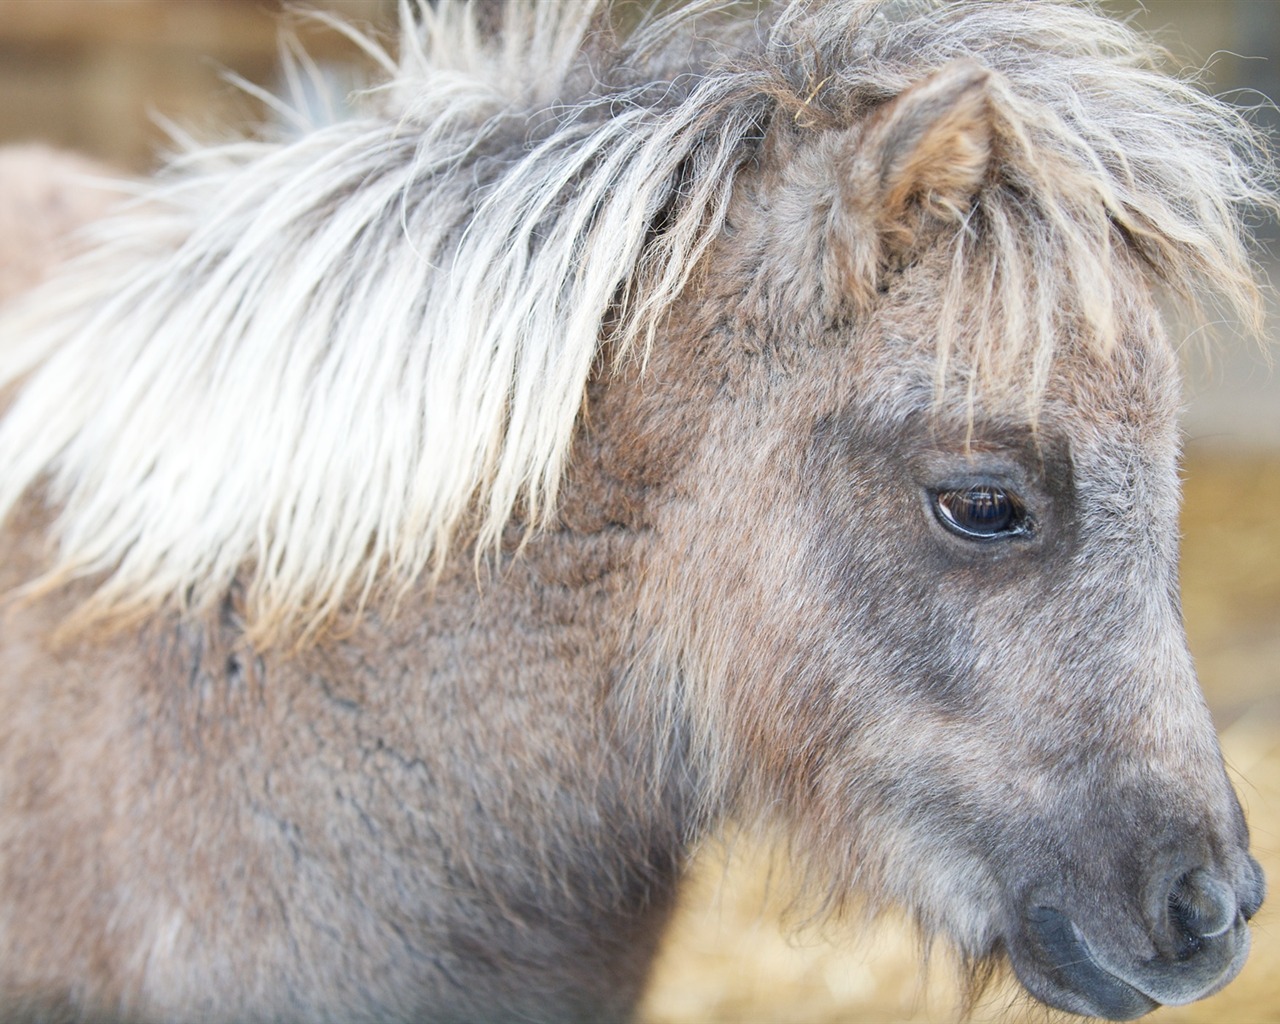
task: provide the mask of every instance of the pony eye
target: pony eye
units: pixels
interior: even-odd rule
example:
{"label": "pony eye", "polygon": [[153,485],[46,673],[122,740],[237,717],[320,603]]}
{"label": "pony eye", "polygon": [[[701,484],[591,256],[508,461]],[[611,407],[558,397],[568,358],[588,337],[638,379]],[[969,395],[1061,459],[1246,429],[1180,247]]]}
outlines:
{"label": "pony eye", "polygon": [[934,504],[938,520],[950,531],[965,538],[982,540],[1009,537],[1027,532],[1027,518],[1023,505],[1015,494],[1002,488],[986,485],[943,491],[934,494]]}

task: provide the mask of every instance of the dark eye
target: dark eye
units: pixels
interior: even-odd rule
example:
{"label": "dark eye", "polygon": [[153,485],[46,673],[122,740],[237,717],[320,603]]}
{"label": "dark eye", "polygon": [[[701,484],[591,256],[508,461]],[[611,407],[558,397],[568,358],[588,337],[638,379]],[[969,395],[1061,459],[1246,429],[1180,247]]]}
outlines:
{"label": "dark eye", "polygon": [[1013,536],[1027,532],[1027,519],[1023,505],[1016,495],[1009,491],[995,486],[982,485],[963,489],[942,491],[935,494],[934,503],[939,521],[952,532],[966,538],[985,540]]}

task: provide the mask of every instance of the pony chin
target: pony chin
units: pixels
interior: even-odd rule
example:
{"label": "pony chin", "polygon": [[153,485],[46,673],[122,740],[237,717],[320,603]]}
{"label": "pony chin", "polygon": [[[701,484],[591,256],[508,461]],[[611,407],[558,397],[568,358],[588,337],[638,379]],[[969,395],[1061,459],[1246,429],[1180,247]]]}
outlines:
{"label": "pony chin", "polygon": [[819,838],[806,830],[776,846],[776,857],[794,882],[794,896],[786,917],[802,929],[816,925],[857,942],[856,936],[882,916],[902,914],[914,925],[922,950],[931,950],[940,942],[959,970],[968,1009],[1007,964],[1004,954],[1008,918],[1001,909],[1007,903],[1003,887],[982,862],[910,829],[889,824],[879,828],[872,820],[854,826],[855,837],[840,842],[830,832]]}

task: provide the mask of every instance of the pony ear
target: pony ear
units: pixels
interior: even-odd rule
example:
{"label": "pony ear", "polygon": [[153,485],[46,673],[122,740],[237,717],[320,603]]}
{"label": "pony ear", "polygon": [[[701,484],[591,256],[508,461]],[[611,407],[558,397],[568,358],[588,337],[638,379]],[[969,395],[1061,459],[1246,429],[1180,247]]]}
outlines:
{"label": "pony ear", "polygon": [[874,113],[849,144],[850,150],[841,170],[837,204],[844,216],[836,218],[833,247],[838,263],[833,269],[843,280],[830,282],[847,295],[870,297],[886,270],[910,260],[938,224],[962,221],[987,176],[991,159],[995,129],[990,98],[991,73],[975,62],[962,60],[951,63],[897,96]]}

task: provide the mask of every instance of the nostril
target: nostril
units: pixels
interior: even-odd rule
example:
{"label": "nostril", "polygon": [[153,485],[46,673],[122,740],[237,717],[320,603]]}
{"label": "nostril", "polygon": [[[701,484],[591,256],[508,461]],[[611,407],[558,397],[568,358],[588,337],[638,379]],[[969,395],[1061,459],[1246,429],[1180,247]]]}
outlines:
{"label": "nostril", "polygon": [[1168,897],[1168,906],[1171,920],[1182,933],[1192,939],[1211,938],[1224,934],[1233,926],[1238,911],[1235,894],[1229,886],[1204,869],[1196,869],[1180,877]]}

